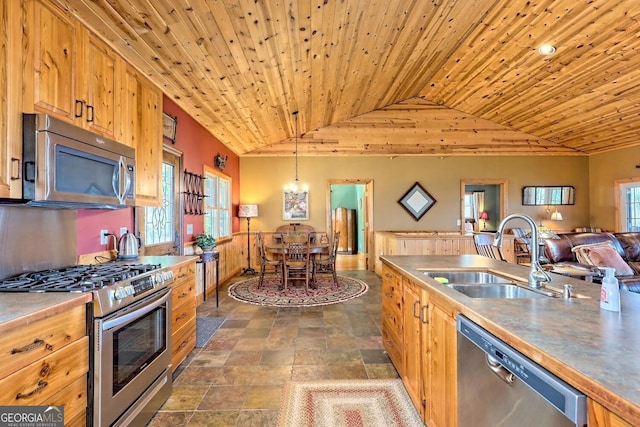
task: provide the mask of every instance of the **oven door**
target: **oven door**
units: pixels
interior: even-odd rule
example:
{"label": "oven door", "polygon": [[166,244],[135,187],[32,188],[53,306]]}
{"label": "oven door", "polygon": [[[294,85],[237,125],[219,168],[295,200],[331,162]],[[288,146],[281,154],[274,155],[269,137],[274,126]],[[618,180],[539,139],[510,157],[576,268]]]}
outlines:
{"label": "oven door", "polygon": [[94,347],[93,404],[93,420],[95,426],[110,426],[126,413],[126,419],[134,419],[139,412],[148,411],[147,405],[152,401],[161,405],[171,391],[170,313],[171,309],[171,288],[165,288],[104,318],[95,319],[94,323],[95,343]]}

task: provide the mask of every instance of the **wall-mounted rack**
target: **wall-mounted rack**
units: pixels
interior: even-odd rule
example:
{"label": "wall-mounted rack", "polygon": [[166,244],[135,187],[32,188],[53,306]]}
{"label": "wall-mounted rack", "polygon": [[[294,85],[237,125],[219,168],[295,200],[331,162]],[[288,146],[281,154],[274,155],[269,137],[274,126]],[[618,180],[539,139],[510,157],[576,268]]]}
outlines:
{"label": "wall-mounted rack", "polygon": [[184,181],[185,191],[183,192],[184,196],[184,215],[205,215],[204,199],[206,196],[204,193],[204,184],[206,177],[201,175],[184,170]]}

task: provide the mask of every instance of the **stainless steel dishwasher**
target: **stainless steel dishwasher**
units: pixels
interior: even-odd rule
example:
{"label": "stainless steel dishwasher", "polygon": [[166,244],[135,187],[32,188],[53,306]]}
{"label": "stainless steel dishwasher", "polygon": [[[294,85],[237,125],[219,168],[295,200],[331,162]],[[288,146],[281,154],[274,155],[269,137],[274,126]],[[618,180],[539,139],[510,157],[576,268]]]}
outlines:
{"label": "stainless steel dishwasher", "polygon": [[585,395],[506,344],[463,316],[458,316],[457,322],[458,380],[458,426],[489,427],[503,426],[504,427],[585,426],[587,422],[586,397]]}

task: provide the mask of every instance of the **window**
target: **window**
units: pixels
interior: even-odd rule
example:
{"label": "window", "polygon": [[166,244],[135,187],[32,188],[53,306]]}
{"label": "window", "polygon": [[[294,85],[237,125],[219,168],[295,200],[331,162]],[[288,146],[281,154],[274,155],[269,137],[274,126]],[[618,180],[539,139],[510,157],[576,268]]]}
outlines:
{"label": "window", "polygon": [[212,235],[217,239],[231,237],[231,181],[227,176],[223,175],[212,169],[205,166],[204,174],[206,178],[205,183],[205,208],[204,231]]}
{"label": "window", "polygon": [[162,188],[162,204],[158,207],[136,208],[137,226],[145,247],[144,251],[145,255],[178,255],[182,253],[182,232],[180,193],[180,179],[182,167],[182,153],[170,147],[165,146],[163,150],[163,158],[161,182]]}
{"label": "window", "polygon": [[640,231],[640,181],[632,181],[618,184],[619,204],[620,207],[619,212],[620,216],[619,223],[621,231],[632,232]]}
{"label": "window", "polygon": [[174,231],[175,227],[174,220],[175,201],[174,194],[174,165],[163,162],[162,169],[162,190],[163,198],[161,207],[145,207],[145,216],[146,220],[145,227],[146,244],[151,245],[165,243],[174,241]]}

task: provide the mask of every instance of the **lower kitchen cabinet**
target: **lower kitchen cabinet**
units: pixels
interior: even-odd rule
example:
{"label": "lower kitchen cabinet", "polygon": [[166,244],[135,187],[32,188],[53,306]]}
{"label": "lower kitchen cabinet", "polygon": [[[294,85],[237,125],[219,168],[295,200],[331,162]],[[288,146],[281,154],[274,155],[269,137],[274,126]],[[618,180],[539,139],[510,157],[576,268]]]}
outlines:
{"label": "lower kitchen cabinet", "polygon": [[429,390],[425,393],[430,397],[426,402],[425,421],[430,426],[457,426],[457,335],[455,314],[451,308],[446,304],[431,298],[429,307],[428,322],[429,350],[423,353],[428,355],[425,365],[429,367],[428,379],[425,387]]}
{"label": "lower kitchen cabinet", "polygon": [[[455,311],[445,300],[429,293],[427,289],[405,277],[383,263],[382,307],[383,313],[383,341],[391,359],[399,373],[404,385],[416,408],[429,427],[455,427],[457,423],[457,401],[456,384],[457,356]],[[394,323],[397,318],[400,324]]]}
{"label": "lower kitchen cabinet", "polygon": [[403,312],[402,314],[403,301],[402,278],[395,271],[383,265],[382,284],[382,313],[383,317],[382,332],[383,345],[395,367],[399,374],[402,376],[404,371],[403,366],[404,362],[403,339]]}
{"label": "lower kitchen cabinet", "polygon": [[172,367],[174,371],[194,348],[196,343],[196,289],[195,274],[196,266],[195,261],[175,267],[173,270],[174,280],[172,292]]}
{"label": "lower kitchen cabinet", "polygon": [[61,313],[35,322],[2,335],[0,339],[0,406],[21,406],[60,405],[64,406],[65,425],[82,426],[86,425],[87,391],[87,376],[89,369],[89,341],[86,328],[86,308],[83,304]]}
{"label": "lower kitchen cabinet", "polygon": [[616,414],[612,412],[597,402],[592,399],[587,399],[588,421],[588,427],[632,427],[633,424],[628,422]]}

